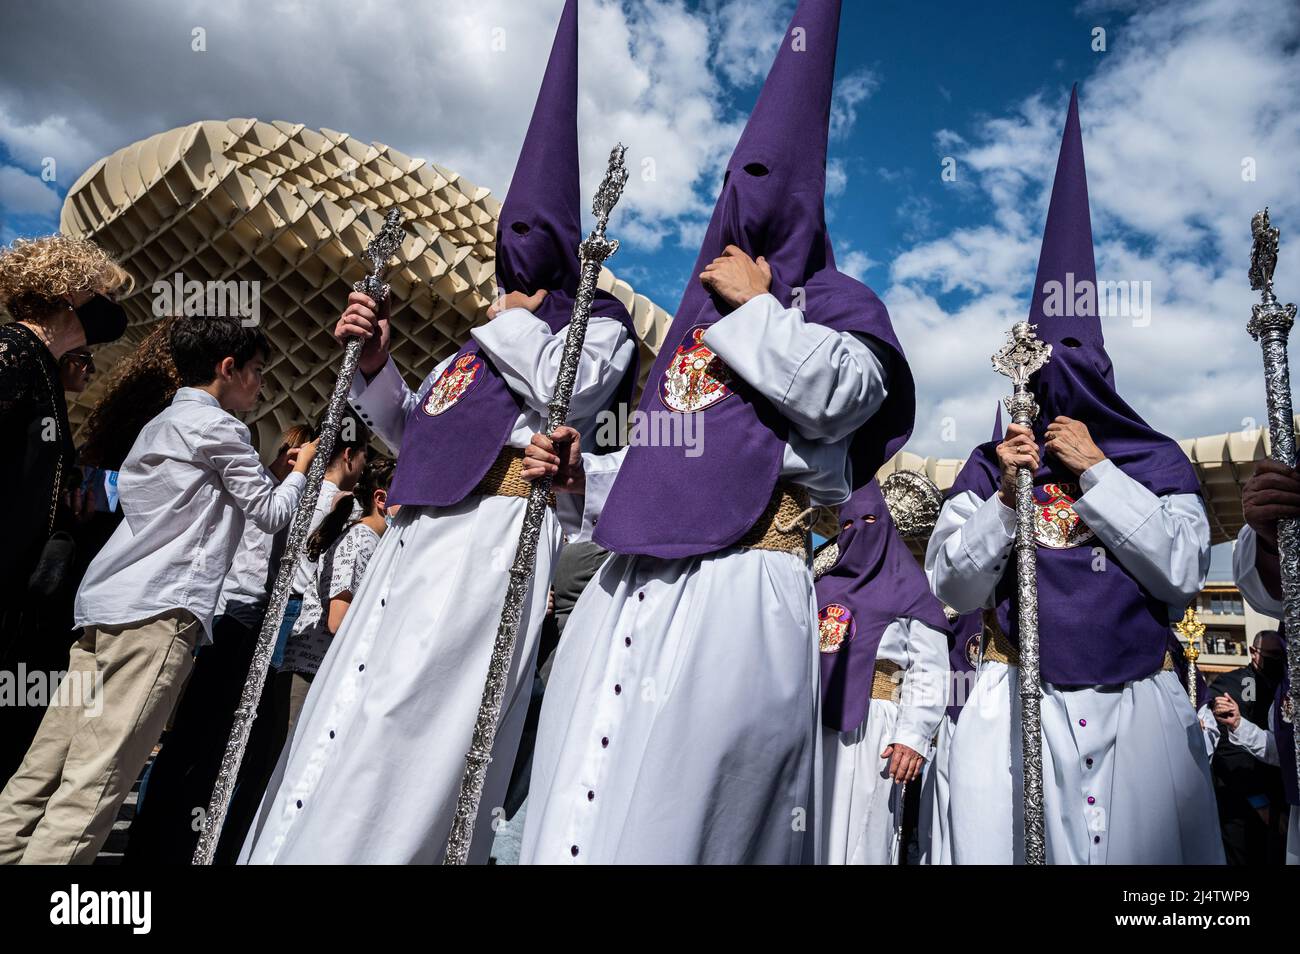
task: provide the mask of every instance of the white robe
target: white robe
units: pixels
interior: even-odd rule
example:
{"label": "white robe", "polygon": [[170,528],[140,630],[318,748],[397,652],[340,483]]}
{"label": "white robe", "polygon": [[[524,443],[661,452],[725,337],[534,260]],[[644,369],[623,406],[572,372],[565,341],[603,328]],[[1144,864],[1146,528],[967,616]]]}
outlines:
{"label": "white robe", "polygon": [[939,865],[952,865],[949,760],[952,735],[957,724],[945,713],[938,728],[933,756],[924,768],[918,835],[922,864]]}
{"label": "white robe", "polygon": [[903,788],[884,774],[889,762],[880,756],[889,744],[903,744],[929,759],[932,738],[946,707],[948,674],[947,644],[945,636],[915,619],[898,619],[889,624],[882,637],[876,659],[898,664],[905,673],[898,700],[871,700],[866,720],[852,731],[840,732],[823,727],[822,860],[826,864],[884,865],[897,863],[898,842],[896,836],[901,825]]}
{"label": "white robe", "polygon": [[[671,560],[615,554],[608,559],[572,611],[555,659],[540,719],[521,857],[521,863],[792,863],[813,858],[817,788],[819,675],[813,580],[807,560],[790,553],[732,548],[702,557]],[[885,375],[874,345],[802,320],[802,314],[763,294],[714,324],[703,338],[734,372],[770,399],[792,425],[781,474],[809,488],[815,503],[836,504],[849,495],[848,440],[884,400]],[[613,455],[588,470],[586,500],[589,518],[596,519],[620,461]],[[702,422],[707,443],[707,409]]]}
{"label": "white robe", "polygon": [[[1117,686],[1065,690],[1044,682],[1042,708],[1046,843],[1049,864],[1200,864],[1224,862],[1204,737],[1196,714],[1175,672],[1164,671]],[[1024,859],[1020,804],[1020,732],[1017,670],[986,660],[953,734],[948,758],[953,863],[1017,863]],[[1106,460],[1084,472],[1076,511],[1117,560],[1153,594],[1168,602],[1172,621],[1203,586],[1209,562],[1209,528],[1203,505],[1197,495],[1156,496]],[[995,495],[984,501],[967,491],[946,502],[927,550],[926,569],[935,595],[962,613],[992,604],[994,589],[1013,550],[1015,515]]]}
{"label": "white robe", "polygon": [[[1283,611],[1283,602],[1270,594],[1261,579],[1255,566],[1257,545],[1254,530],[1245,525],[1239,534],[1233,555],[1235,581],[1245,600],[1257,611],[1280,621]],[[1272,765],[1280,765],[1275,733],[1274,710],[1270,709],[1268,731],[1263,730],[1246,720],[1242,720],[1237,730],[1228,733],[1230,741],[1248,750],[1260,760]],[[1286,851],[1286,865],[1300,865],[1300,806],[1290,805]]]}
{"label": "white robe", "polygon": [[[249,863],[431,863],[442,860],[527,499],[471,496],[451,508],[404,507],[378,546],[365,577],[313,683],[292,737],[286,744],[240,858]],[[487,860],[527,709],[552,564],[563,539],[558,515],[548,510],[538,548],[534,577],[524,607],[471,850],[471,861]],[[534,432],[543,429],[566,329],[553,336],[545,324],[522,309],[511,309],[471,332],[525,406],[515,425],[510,445],[525,447]],[[571,419],[584,428],[608,403],[636,348],[619,321],[591,318],[571,405]],[[448,357],[411,393],[391,361],[368,385],[359,375],[351,399],[362,418],[391,448],[399,448],[408,410],[421,400],[450,361]]]}

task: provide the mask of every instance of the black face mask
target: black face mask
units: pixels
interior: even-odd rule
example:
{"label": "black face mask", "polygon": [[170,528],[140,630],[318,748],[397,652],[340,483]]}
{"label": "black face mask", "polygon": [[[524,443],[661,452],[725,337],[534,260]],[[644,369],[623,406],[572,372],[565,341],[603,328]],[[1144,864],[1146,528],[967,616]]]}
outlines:
{"label": "black face mask", "polygon": [[121,337],[127,326],[127,315],[123,307],[105,296],[97,294],[88,301],[74,310],[83,328],[87,345],[95,345],[114,341]]}

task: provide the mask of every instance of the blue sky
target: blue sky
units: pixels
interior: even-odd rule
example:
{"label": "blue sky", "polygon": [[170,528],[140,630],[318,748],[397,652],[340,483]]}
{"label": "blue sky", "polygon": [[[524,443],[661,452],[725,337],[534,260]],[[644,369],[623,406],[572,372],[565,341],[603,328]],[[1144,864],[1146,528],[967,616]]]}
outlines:
{"label": "blue sky", "polygon": [[[888,306],[918,382],[918,418],[909,450],[958,458],[987,435],[995,402],[1007,388],[987,363],[1007,327],[1026,311],[1069,87],[1078,80],[1099,276],[1151,285],[1151,321],[1108,323],[1106,334],[1121,391],[1153,424],[1176,438],[1250,428],[1264,417],[1259,351],[1242,330],[1254,297],[1246,284],[1250,214],[1267,203],[1284,235],[1277,290],[1286,301],[1300,295],[1300,5],[1291,0],[1088,0],[1081,4],[846,1],[842,15],[828,209],[840,266],[877,289]],[[335,0],[117,1],[111,5],[51,0],[7,11],[0,57],[0,239],[54,229],[60,197],[92,161],[141,138],[196,120],[250,116],[336,129],[440,163],[503,196],[531,110],[561,0]],[[792,0],[583,0],[580,111],[585,192],[592,191],[613,141],[627,142],[634,177],[610,229],[624,244],[610,267],[670,311],[681,296],[724,165],[794,9]],[[58,161],[52,186],[37,177],[45,156]],[[957,182],[941,181],[940,159],[956,159]],[[650,182],[635,174],[649,158],[658,171]],[[191,33],[206,30],[206,50],[192,51]],[[1106,30],[1106,51],[1091,49],[1097,27]]]}
{"label": "blue sky", "polygon": [[[1089,50],[1093,26],[1111,27],[1126,18],[1122,12],[1083,15],[1066,3],[1019,2],[999,4],[868,2],[848,0],[842,13],[837,78],[870,73],[876,84],[873,94],[856,108],[857,117],[849,134],[831,143],[830,158],[845,163],[855,186],[829,201],[832,235],[838,246],[861,252],[877,263],[862,273],[868,284],[883,284],[891,254],[926,236],[986,219],[987,205],[939,180],[942,151],[934,139],[938,129],[966,130],[974,117],[998,114],[1017,101],[1043,88],[1058,92],[1063,111],[1071,83],[1096,69],[1098,54]],[[617,265],[632,264],[647,279],[637,286],[670,310],[679,297],[694,260],[693,250],[660,248],[651,254],[630,243]],[[722,88],[727,102],[738,115],[746,115],[757,96],[760,82]],[[781,5],[787,17],[794,4]]]}

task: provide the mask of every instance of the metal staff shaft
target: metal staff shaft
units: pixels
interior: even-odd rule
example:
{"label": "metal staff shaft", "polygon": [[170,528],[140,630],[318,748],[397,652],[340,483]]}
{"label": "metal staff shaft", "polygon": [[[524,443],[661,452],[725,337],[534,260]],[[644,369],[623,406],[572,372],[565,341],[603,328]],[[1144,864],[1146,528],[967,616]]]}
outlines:
{"label": "metal staff shaft", "polygon": [[[1021,719],[1024,849],[1025,863],[1031,865],[1046,865],[1041,722],[1041,698],[1036,565],[1036,546],[1033,534],[1035,502],[1033,495],[1034,471],[1023,465],[1017,470],[1016,491],[1016,537],[1019,674]],[[1051,348],[1036,337],[1033,325],[1020,321],[1013,326],[1006,345],[993,356],[994,368],[1011,379],[1014,393],[1004,401],[1014,424],[1031,426],[1040,409],[1028,386],[1029,377],[1049,361]]]}
{"label": "metal staff shaft", "polygon": [[[1266,207],[1252,218],[1253,247],[1249,275],[1252,289],[1261,291],[1261,301],[1253,306],[1247,330],[1262,347],[1272,459],[1289,467],[1296,467],[1296,447],[1287,344],[1297,311],[1296,304],[1280,304],[1272,291],[1273,275],[1277,261],[1280,232],[1270,224]],[[1277,537],[1283,598],[1283,623],[1286,636],[1287,660],[1290,681],[1289,698],[1292,713],[1300,712],[1300,523],[1293,518],[1278,521]],[[1300,775],[1300,749],[1299,745],[1294,753]]]}
{"label": "metal staff shaft", "polygon": [[[532,482],[510,577],[458,796],[454,816],[445,851],[444,865],[464,865],[467,861],[487,771],[490,762],[523,607],[533,575],[538,544],[550,492],[551,479],[545,478]],[[621,143],[611,151],[608,169],[592,203],[597,225],[580,246],[581,273],[560,364],[554,397],[549,406],[546,431],[550,434],[565,423],[602,263],[617,251],[619,242],[604,237],[608,218],[624,189],[628,176],[624,161],[625,148]]]}
{"label": "metal staff shaft", "polygon": [[[196,865],[212,865],[281,627],[295,571],[310,527],[325,471],[333,451],[364,342],[361,338],[352,338],[345,347],[343,359],[320,430],[318,446],[290,528],[238,706],[235,711],[232,728],[192,861]],[[388,262],[402,241],[402,212],[390,208],[381,230],[370,241],[365,254],[372,264],[368,276],[353,287],[379,302],[386,298],[390,288],[382,281]]]}

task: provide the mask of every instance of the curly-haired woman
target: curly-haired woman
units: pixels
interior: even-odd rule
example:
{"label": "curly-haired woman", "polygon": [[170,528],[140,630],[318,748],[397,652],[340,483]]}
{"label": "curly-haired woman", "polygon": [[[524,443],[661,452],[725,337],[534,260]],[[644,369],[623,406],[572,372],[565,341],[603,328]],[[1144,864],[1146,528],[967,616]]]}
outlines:
{"label": "curly-haired woman", "polygon": [[53,535],[63,492],[73,475],[74,451],[58,361],[71,350],[115,340],[126,330],[126,313],[111,297],[129,284],[128,273],[92,241],[56,235],[30,240],[19,240],[0,250],[0,306],[13,321],[0,326],[0,445],[7,449],[7,466],[0,469],[0,499],[30,501],[31,505],[12,508],[6,523],[6,545],[0,549],[0,668],[10,669],[28,611],[39,604],[42,592],[58,588],[61,569],[71,563],[70,547]]}

